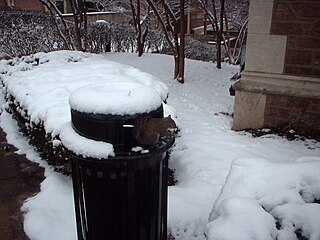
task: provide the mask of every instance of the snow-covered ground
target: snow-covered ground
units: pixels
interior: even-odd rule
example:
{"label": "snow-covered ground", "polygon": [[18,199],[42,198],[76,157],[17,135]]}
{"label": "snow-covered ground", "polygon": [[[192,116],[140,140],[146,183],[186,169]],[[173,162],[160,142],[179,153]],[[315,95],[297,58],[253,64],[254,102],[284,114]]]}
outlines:
{"label": "snow-covered ground", "polygon": [[[10,78],[21,77],[17,86],[12,85],[12,90],[17,97],[25,100],[27,106],[31,106],[30,113],[34,112],[34,120],[45,119],[48,131],[55,135],[59,134],[63,123],[70,121],[67,102],[61,102],[61,98],[67,98],[74,86],[80,87],[78,79],[83,84],[90,80],[90,73],[99,78],[108,79],[108,74],[104,74],[105,68],[117,74],[127,67],[110,62],[103,62],[104,58],[111,61],[132,66],[140,70],[129,69],[126,76],[136,80],[147,76],[149,83],[153,82],[151,74],[166,84],[169,91],[167,111],[175,114],[181,131],[171,154],[170,167],[175,169],[175,175],[178,182],[176,186],[169,187],[169,212],[168,227],[171,234],[178,240],[185,240],[224,239],[295,239],[295,231],[299,229],[305,237],[312,239],[320,239],[320,229],[318,225],[320,217],[320,205],[312,202],[320,197],[320,143],[310,140],[289,141],[283,138],[273,135],[255,138],[244,132],[235,132],[231,130],[234,97],[229,96],[230,77],[238,71],[237,67],[226,65],[219,71],[212,63],[186,60],[186,83],[182,85],[172,80],[173,70],[173,57],[154,54],[146,54],[139,58],[134,54],[120,53],[111,53],[97,57],[97,68],[90,64],[90,72],[85,68],[81,59],[65,63],[63,68],[48,68],[36,66],[29,70],[27,65],[23,68],[16,69],[14,74],[0,74],[7,82]],[[20,154],[26,154],[30,160],[38,162],[45,167],[45,179],[41,186],[41,192],[24,203],[22,209],[25,213],[24,229],[29,237],[36,240],[69,240],[76,239],[76,234],[71,179],[53,171],[37,154],[17,130],[15,123],[7,112],[2,112],[0,125],[7,133],[8,141],[16,146]],[[57,95],[48,101],[28,102],[28,97],[21,87],[28,85],[24,82],[26,74],[35,79],[34,94],[41,91],[41,78],[52,78],[52,86],[44,85],[46,91]],[[4,72],[11,68],[0,62],[0,71]],[[156,85],[159,92],[164,95],[163,85]],[[60,58],[64,60],[69,53],[60,53]],[[50,110],[49,106],[60,106],[57,111]],[[68,113],[57,119],[57,114]],[[276,227],[276,222],[281,225],[280,231]],[[37,107],[43,109],[40,113],[36,111]],[[74,67],[80,65],[84,67],[78,67],[75,72]],[[56,79],[68,79],[64,82]],[[55,91],[50,91],[50,87],[54,87]],[[102,67],[102,61],[106,66]]]}

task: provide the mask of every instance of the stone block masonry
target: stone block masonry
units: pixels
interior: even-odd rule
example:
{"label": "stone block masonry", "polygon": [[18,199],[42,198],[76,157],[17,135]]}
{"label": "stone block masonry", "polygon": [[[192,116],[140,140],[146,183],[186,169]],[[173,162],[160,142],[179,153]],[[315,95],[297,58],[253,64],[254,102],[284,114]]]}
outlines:
{"label": "stone block masonry", "polygon": [[316,77],[320,77],[320,65],[319,61],[320,43],[320,1],[314,0],[299,1],[285,0],[274,0],[273,13],[270,33],[273,35],[286,35],[288,41],[284,63],[284,74]]}
{"label": "stone block masonry", "polygon": [[301,134],[318,137],[320,136],[320,0],[315,0],[250,0],[249,25],[246,56],[246,66],[241,78],[234,86],[236,90],[235,101],[233,129],[238,130],[264,128],[275,128],[285,131],[292,129]]}
{"label": "stone block masonry", "polygon": [[267,95],[266,102],[264,124],[266,127],[273,128],[279,128],[283,131],[294,129],[301,134],[308,136],[313,136],[315,137],[320,136],[320,99],[304,98],[276,95]]}

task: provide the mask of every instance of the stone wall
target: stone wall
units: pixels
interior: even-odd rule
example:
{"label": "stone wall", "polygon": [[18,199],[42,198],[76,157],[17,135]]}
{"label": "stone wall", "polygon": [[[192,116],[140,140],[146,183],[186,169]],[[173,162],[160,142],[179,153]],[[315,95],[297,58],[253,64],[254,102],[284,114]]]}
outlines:
{"label": "stone wall", "polygon": [[4,8],[8,6],[7,5],[6,0],[0,0],[0,8]]}
{"label": "stone wall", "polygon": [[15,8],[23,10],[32,11],[44,11],[44,7],[42,3],[38,0],[14,0]]}
{"label": "stone wall", "polygon": [[289,74],[316,77],[320,77],[320,0],[314,0],[297,1],[293,0],[274,0],[272,21],[270,33],[274,35],[283,35],[287,36],[287,44],[285,60],[284,73]]}
{"label": "stone wall", "polygon": [[3,8],[12,7],[16,9],[22,10],[35,11],[44,11],[45,9],[42,3],[38,0],[10,0],[11,7],[10,5],[9,7],[6,1],[7,0],[0,0],[0,8]]}
{"label": "stone wall", "polygon": [[236,90],[233,129],[238,130],[264,128],[277,128],[284,131],[292,129],[299,133],[316,137],[320,137],[320,0],[251,0],[250,5],[248,38],[247,43],[246,66],[241,78],[234,86]]}
{"label": "stone wall", "polygon": [[273,128],[278,128],[283,131],[294,129],[299,133],[304,135],[316,137],[320,137],[320,99],[304,98],[300,98],[287,96],[275,95],[267,95],[266,100],[264,124],[266,127]]}
{"label": "stone wall", "polygon": [[[320,77],[320,1],[316,0],[307,0],[303,1],[291,0],[274,0],[273,11],[270,34],[287,36],[286,52],[284,62],[284,74],[303,76],[308,76],[318,78]],[[268,95],[266,99],[265,115],[264,124],[270,127],[281,127],[285,129],[295,129],[304,134],[309,135],[320,134],[320,100],[318,99],[296,97],[290,96],[272,95]]]}

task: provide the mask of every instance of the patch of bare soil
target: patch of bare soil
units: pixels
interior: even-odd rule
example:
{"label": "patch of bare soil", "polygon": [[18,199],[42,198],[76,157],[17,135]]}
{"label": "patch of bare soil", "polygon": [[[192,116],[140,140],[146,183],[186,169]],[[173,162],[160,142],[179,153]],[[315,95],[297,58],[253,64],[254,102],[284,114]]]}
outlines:
{"label": "patch of bare soil", "polygon": [[15,239],[20,240],[27,240],[29,239],[23,231],[23,215],[20,210],[23,203],[26,199],[34,195],[40,191],[40,184],[44,179],[44,169],[37,164],[30,161],[23,155],[19,155],[14,153],[17,149],[13,146],[7,143],[6,135],[0,127],[0,239],[5,240],[11,240]]}
{"label": "patch of bare soil", "polygon": [[320,135],[316,134],[312,135],[313,136],[308,136],[301,134],[298,133],[293,130],[284,130],[280,128],[273,128],[269,129],[253,129],[245,130],[248,132],[252,134],[254,138],[255,137],[259,137],[273,134],[276,135],[283,137],[290,141],[296,140],[300,140],[303,141],[307,139],[308,139],[320,142]]}

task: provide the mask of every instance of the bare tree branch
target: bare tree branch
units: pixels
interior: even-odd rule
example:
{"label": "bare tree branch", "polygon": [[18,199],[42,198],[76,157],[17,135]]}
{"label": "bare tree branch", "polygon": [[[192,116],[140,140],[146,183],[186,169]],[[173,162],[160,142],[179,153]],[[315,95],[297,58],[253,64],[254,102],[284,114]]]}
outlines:
{"label": "bare tree branch", "polygon": [[[71,38],[71,34],[62,14],[58,8],[56,6],[52,0],[39,0],[41,3],[45,5],[50,12],[50,14],[54,17],[54,21],[59,34],[65,43],[69,50],[74,50],[74,46],[72,41]],[[62,31],[61,28],[60,28],[56,18],[56,16],[57,14],[63,24],[64,30],[66,32],[66,36]]]}

